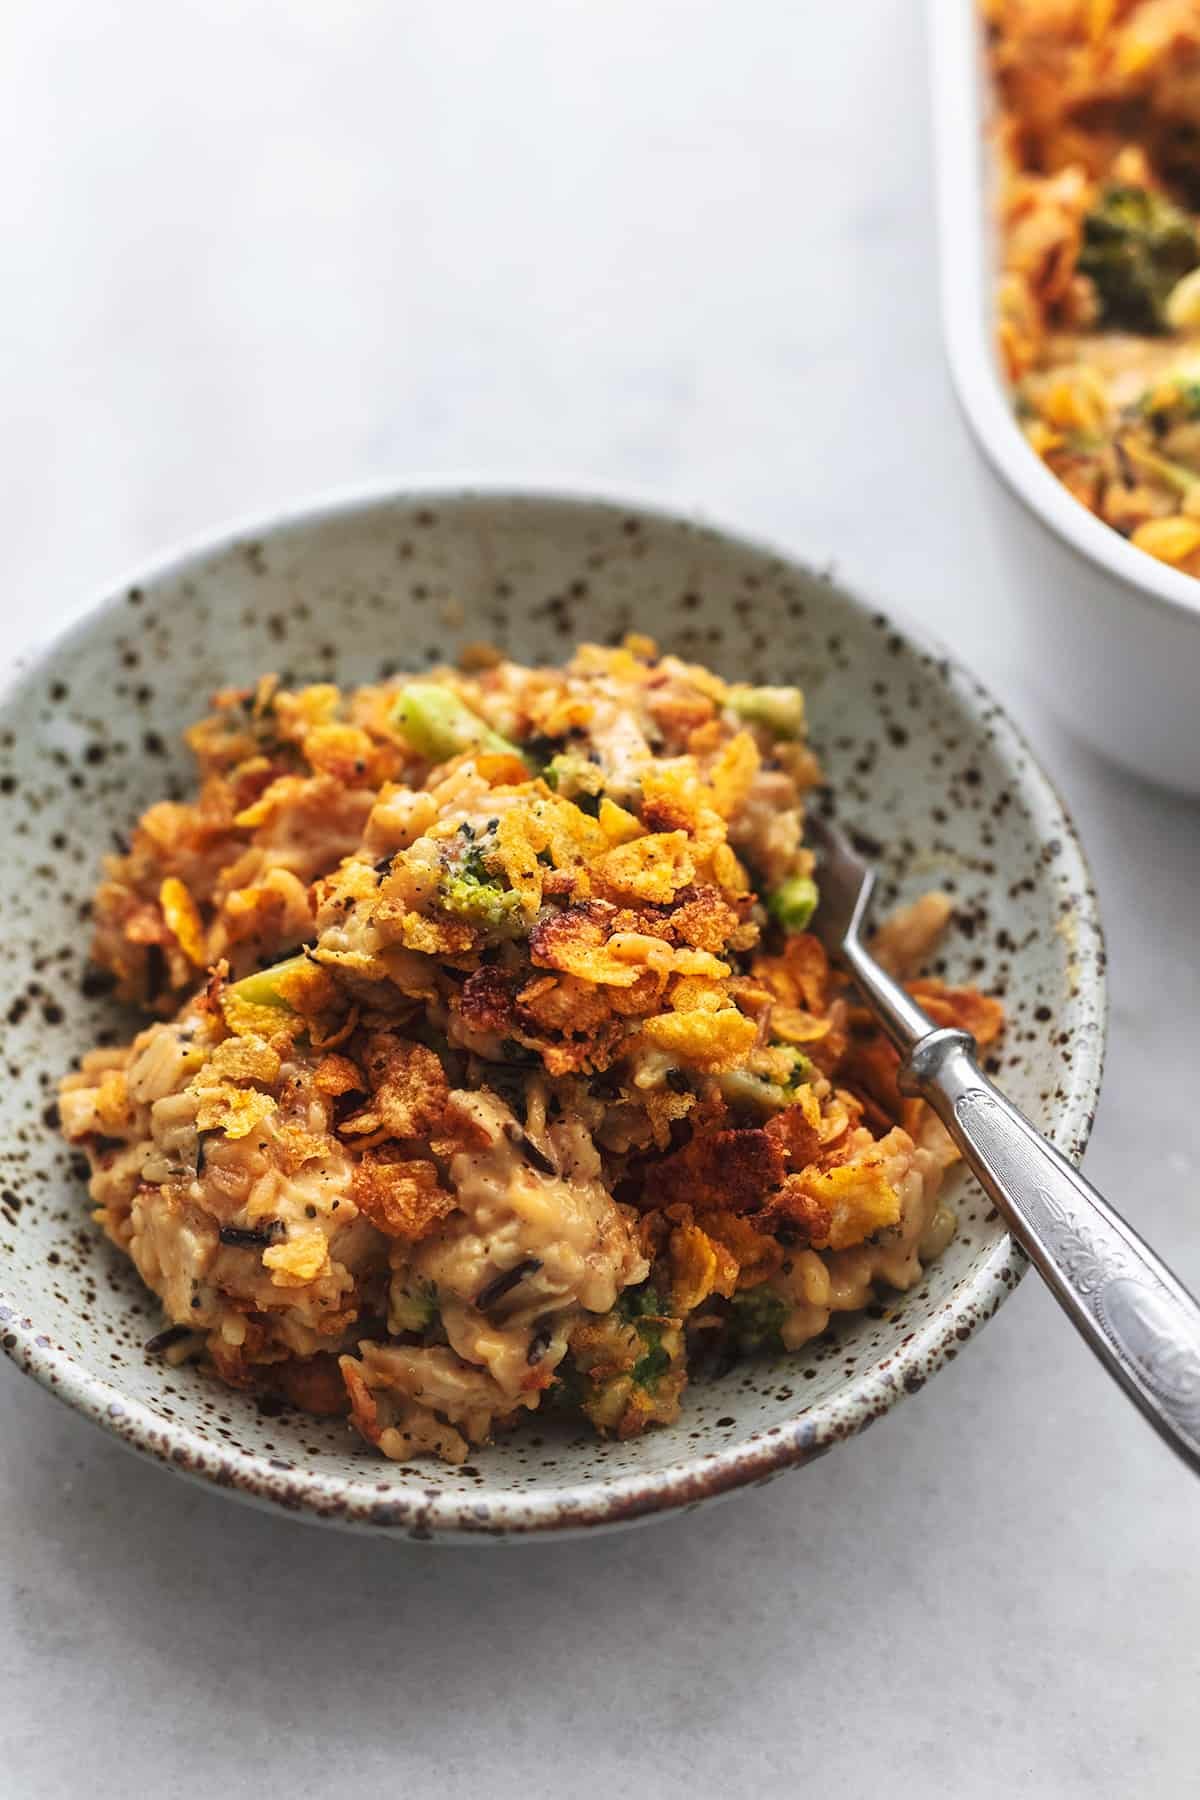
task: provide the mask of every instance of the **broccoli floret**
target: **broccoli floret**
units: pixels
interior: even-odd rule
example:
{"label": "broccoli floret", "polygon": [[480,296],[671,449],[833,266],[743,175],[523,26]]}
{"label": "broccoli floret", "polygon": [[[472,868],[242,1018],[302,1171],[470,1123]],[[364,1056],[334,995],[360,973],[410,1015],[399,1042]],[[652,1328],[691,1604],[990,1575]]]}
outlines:
{"label": "broccoli floret", "polygon": [[392,710],[392,719],[419,755],[437,762],[445,761],[470,749],[479,749],[490,754],[508,754],[524,760],[522,752],[475,713],[451,690],[436,683],[418,682],[407,685],[398,695]]}
{"label": "broccoli floret", "polygon": [[798,1088],[810,1084],[816,1071],[812,1060],[794,1046],[786,1046],[792,1056],[792,1068],[787,1081],[785,1090],[788,1094],[790,1100],[795,1098]]}
{"label": "broccoli floret", "polygon": [[792,1068],[785,1082],[772,1081],[746,1070],[729,1071],[719,1076],[718,1082],[723,1098],[738,1113],[769,1117],[795,1102],[799,1088],[811,1081],[814,1071],[813,1063],[794,1047],[775,1044],[772,1048],[789,1050],[792,1060]]}
{"label": "broccoli floret", "polygon": [[1145,391],[1137,402],[1133,417],[1145,419],[1160,436],[1178,425],[1193,423],[1200,419],[1200,379],[1193,377],[1170,377],[1160,381]]}
{"label": "broccoli floret", "polygon": [[475,874],[462,873],[444,875],[439,887],[439,903],[444,911],[468,924],[484,929],[499,939],[511,939],[521,934],[524,922],[520,897],[516,892],[503,888],[498,881],[480,880]]}
{"label": "broccoli floret", "polygon": [[1189,216],[1160,195],[1135,185],[1111,184],[1103,189],[1096,204],[1085,217],[1078,269],[1094,282],[1103,324],[1155,335],[1169,330],[1165,304],[1177,281],[1200,263],[1200,252],[1195,225]]}
{"label": "broccoli floret", "polygon": [[505,887],[489,867],[488,846],[496,822],[492,820],[487,839],[480,844],[472,825],[464,823],[442,851],[445,868],[439,885],[438,898],[441,908],[453,917],[491,933],[498,941],[519,936],[525,923],[519,895]]}
{"label": "broccoli floret", "polygon": [[587,757],[576,752],[564,752],[555,755],[545,768],[543,777],[550,788],[592,817],[597,816],[604,785],[604,776],[601,768]]}
{"label": "broccoli floret", "polygon": [[586,1372],[575,1364],[570,1354],[559,1364],[544,1403],[554,1412],[582,1412],[600,1432],[619,1431],[626,1420],[633,1420],[638,1428],[648,1421],[670,1418],[686,1376],[684,1365],[684,1338],[678,1321],[663,1313],[661,1297],[653,1286],[645,1285],[622,1293],[612,1311],[604,1317],[602,1334],[588,1343]]}
{"label": "broccoli floret", "polygon": [[649,1336],[655,1339],[635,1364],[631,1372],[634,1383],[652,1391],[660,1377],[671,1368],[671,1356],[662,1344],[660,1335],[639,1326],[639,1332],[645,1342]]}
{"label": "broccoli floret", "polygon": [[1137,472],[1155,478],[1181,497],[1187,497],[1200,483],[1200,473],[1147,448],[1130,436],[1120,440],[1120,448],[1127,462],[1131,463]]}
{"label": "broccoli floret", "polygon": [[746,722],[764,725],[777,738],[795,740],[803,736],[805,715],[803,694],[799,688],[784,686],[753,686],[738,684],[730,689],[728,699],[731,709]]}
{"label": "broccoli floret", "polygon": [[671,1367],[671,1355],[663,1343],[665,1315],[663,1304],[656,1288],[648,1283],[641,1286],[624,1290],[617,1300],[615,1311],[624,1322],[634,1325],[644,1349],[630,1372],[633,1382],[652,1391],[658,1380]]}
{"label": "broccoli floret", "polygon": [[794,1046],[774,1042],[771,1047],[776,1052],[782,1051],[789,1055],[792,1065],[783,1086],[786,1104],[791,1105],[795,1103],[801,1088],[811,1083],[817,1071],[813,1061]]}
{"label": "broccoli floret", "polygon": [[276,1008],[283,1011],[294,1010],[282,989],[289,977],[310,966],[309,960],[302,952],[282,960],[265,969],[245,977],[229,985],[225,991],[227,998],[251,1006]]}
{"label": "broccoli floret", "polygon": [[467,879],[481,883],[487,883],[492,877],[483,850],[477,845],[471,844],[462,857],[455,872]]}
{"label": "broccoli floret", "polygon": [[789,1103],[788,1093],[784,1086],[746,1070],[735,1070],[720,1074],[718,1084],[723,1098],[736,1112],[760,1117],[768,1117],[784,1109]]}
{"label": "broccoli floret", "polygon": [[401,1291],[393,1290],[389,1304],[389,1329],[395,1333],[408,1332],[425,1333],[438,1317],[438,1299],[435,1284],[419,1281],[412,1286]]}
{"label": "broccoli floret", "polygon": [[625,1288],[616,1301],[615,1310],[619,1318],[626,1323],[633,1323],[642,1318],[663,1316],[663,1307],[656,1288],[652,1284],[646,1283],[640,1286]]}
{"label": "broccoli floret", "polygon": [[788,934],[806,930],[819,901],[819,889],[810,876],[796,875],[785,879],[767,898],[767,910]]}
{"label": "broccoli floret", "polygon": [[731,1301],[730,1334],[739,1352],[749,1354],[765,1348],[780,1348],[782,1343],[781,1332],[787,1306],[782,1296],[765,1286],[758,1286],[735,1295]]}
{"label": "broccoli floret", "polygon": [[666,1311],[658,1295],[658,1289],[647,1284],[642,1287],[628,1287],[617,1299],[617,1314],[635,1328],[645,1348],[629,1373],[639,1388],[646,1388],[653,1393],[659,1377],[671,1369],[671,1354],[662,1340],[667,1324]]}

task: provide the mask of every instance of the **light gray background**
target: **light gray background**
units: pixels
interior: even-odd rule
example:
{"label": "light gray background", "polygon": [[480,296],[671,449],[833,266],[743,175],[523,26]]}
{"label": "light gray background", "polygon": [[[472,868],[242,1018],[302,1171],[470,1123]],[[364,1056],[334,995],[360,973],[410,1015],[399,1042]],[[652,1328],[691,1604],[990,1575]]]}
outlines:
{"label": "light gray background", "polygon": [[[947,391],[936,316],[923,46],[915,0],[278,0],[30,0],[6,13],[0,163],[3,647],[8,654],[177,541],[322,491],[436,471],[589,478],[764,530],[928,623],[1010,700],[1067,792],[1096,866],[1112,948],[1113,1044],[1090,1170],[1194,1284],[1200,1283],[1197,912],[1200,812],[1111,771],[1067,740],[1027,695],[983,524],[982,482]],[[600,1795],[1174,1796],[1194,1793],[1200,1492],[1108,1383],[1032,1279],[967,1354],[865,1437],[799,1475],[666,1527],[532,1550],[419,1553],[261,1517],[136,1461],[5,1366],[0,1369],[0,1792],[17,1800],[136,1794],[525,1796]]]}

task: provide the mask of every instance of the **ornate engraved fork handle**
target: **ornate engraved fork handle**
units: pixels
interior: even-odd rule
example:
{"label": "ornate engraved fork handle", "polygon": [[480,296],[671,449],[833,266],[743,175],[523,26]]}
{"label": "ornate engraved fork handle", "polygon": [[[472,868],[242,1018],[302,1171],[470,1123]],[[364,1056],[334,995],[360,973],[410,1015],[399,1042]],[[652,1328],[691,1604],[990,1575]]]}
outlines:
{"label": "ornate engraved fork handle", "polygon": [[1079,1331],[1163,1437],[1193,1469],[1200,1473],[1200,1306],[1141,1239],[1070,1164],[1048,1144],[978,1068],[970,1036],[954,1030],[935,1030],[922,1037],[901,1064],[901,1088],[925,1098],[938,1114],[1017,1238]]}

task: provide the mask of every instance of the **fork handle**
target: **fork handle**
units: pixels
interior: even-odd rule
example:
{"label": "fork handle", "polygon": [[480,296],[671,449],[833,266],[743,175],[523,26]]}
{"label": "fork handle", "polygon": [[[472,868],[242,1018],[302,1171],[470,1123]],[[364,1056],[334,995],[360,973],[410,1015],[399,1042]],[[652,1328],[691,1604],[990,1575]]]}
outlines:
{"label": "fork handle", "polygon": [[1009,1227],[1085,1340],[1163,1438],[1195,1471],[1200,1472],[1200,1305],[1132,1229],[996,1088],[977,1064],[973,1039],[959,1030],[936,1029],[923,1035],[901,1061],[900,1090],[924,1098],[942,1121]]}

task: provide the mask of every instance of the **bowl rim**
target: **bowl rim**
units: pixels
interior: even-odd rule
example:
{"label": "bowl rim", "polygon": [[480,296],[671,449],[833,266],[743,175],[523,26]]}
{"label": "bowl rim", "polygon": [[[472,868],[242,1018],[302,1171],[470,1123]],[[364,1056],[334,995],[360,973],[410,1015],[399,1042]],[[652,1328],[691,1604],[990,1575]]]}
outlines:
{"label": "bowl rim", "polygon": [[[259,1506],[326,1523],[420,1540],[471,1542],[561,1534],[613,1527],[701,1503],[812,1460],[844,1438],[857,1434],[936,1372],[996,1311],[1029,1266],[1020,1246],[1005,1232],[969,1279],[957,1284],[939,1311],[892,1352],[787,1423],[756,1432],[726,1449],[687,1455],[667,1467],[553,1488],[479,1494],[478,1501],[428,1488],[380,1496],[378,1482],[364,1477],[361,1495],[348,1500],[346,1478],[239,1448],[215,1446],[179,1420],[164,1421],[108,1376],[91,1372],[54,1343],[48,1327],[23,1314],[0,1283],[0,1348],[47,1390],[151,1460]],[[640,517],[665,528],[706,532],[737,553],[770,558],[810,579],[816,571],[793,552],[757,534],[726,528],[704,513],[584,486],[561,487],[509,481],[423,477],[324,497],[196,539],[116,585],[34,653],[19,657],[0,682],[0,703],[51,669],[60,652],[121,606],[130,586],[148,587],[184,578],[190,570],[250,540],[267,542],[291,530],[414,503],[454,506],[465,502]],[[1013,772],[1037,826],[1040,814],[1060,840],[1077,898],[1077,917],[1098,948],[1082,989],[1095,1013],[1094,1028],[1081,1034],[1070,1064],[1059,1072],[1064,1093],[1048,1136],[1063,1153],[1078,1162],[1090,1137],[1103,1069],[1108,1017],[1103,930],[1093,876],[1069,810],[1019,728],[979,680],[920,629],[889,609],[885,617],[910,649],[935,659],[957,701],[976,723],[985,717],[995,751]],[[854,610],[876,616],[875,602],[838,584],[839,597]]]}
{"label": "bowl rim", "polygon": [[1091,565],[1122,584],[1129,596],[1148,609],[1187,616],[1200,627],[1200,582],[1136,548],[1074,499],[1035,453],[1020,431],[992,349],[992,298],[985,114],[987,89],[975,0],[927,0],[926,8],[943,333],[954,391],[967,423],[993,470],[1037,519]]}

